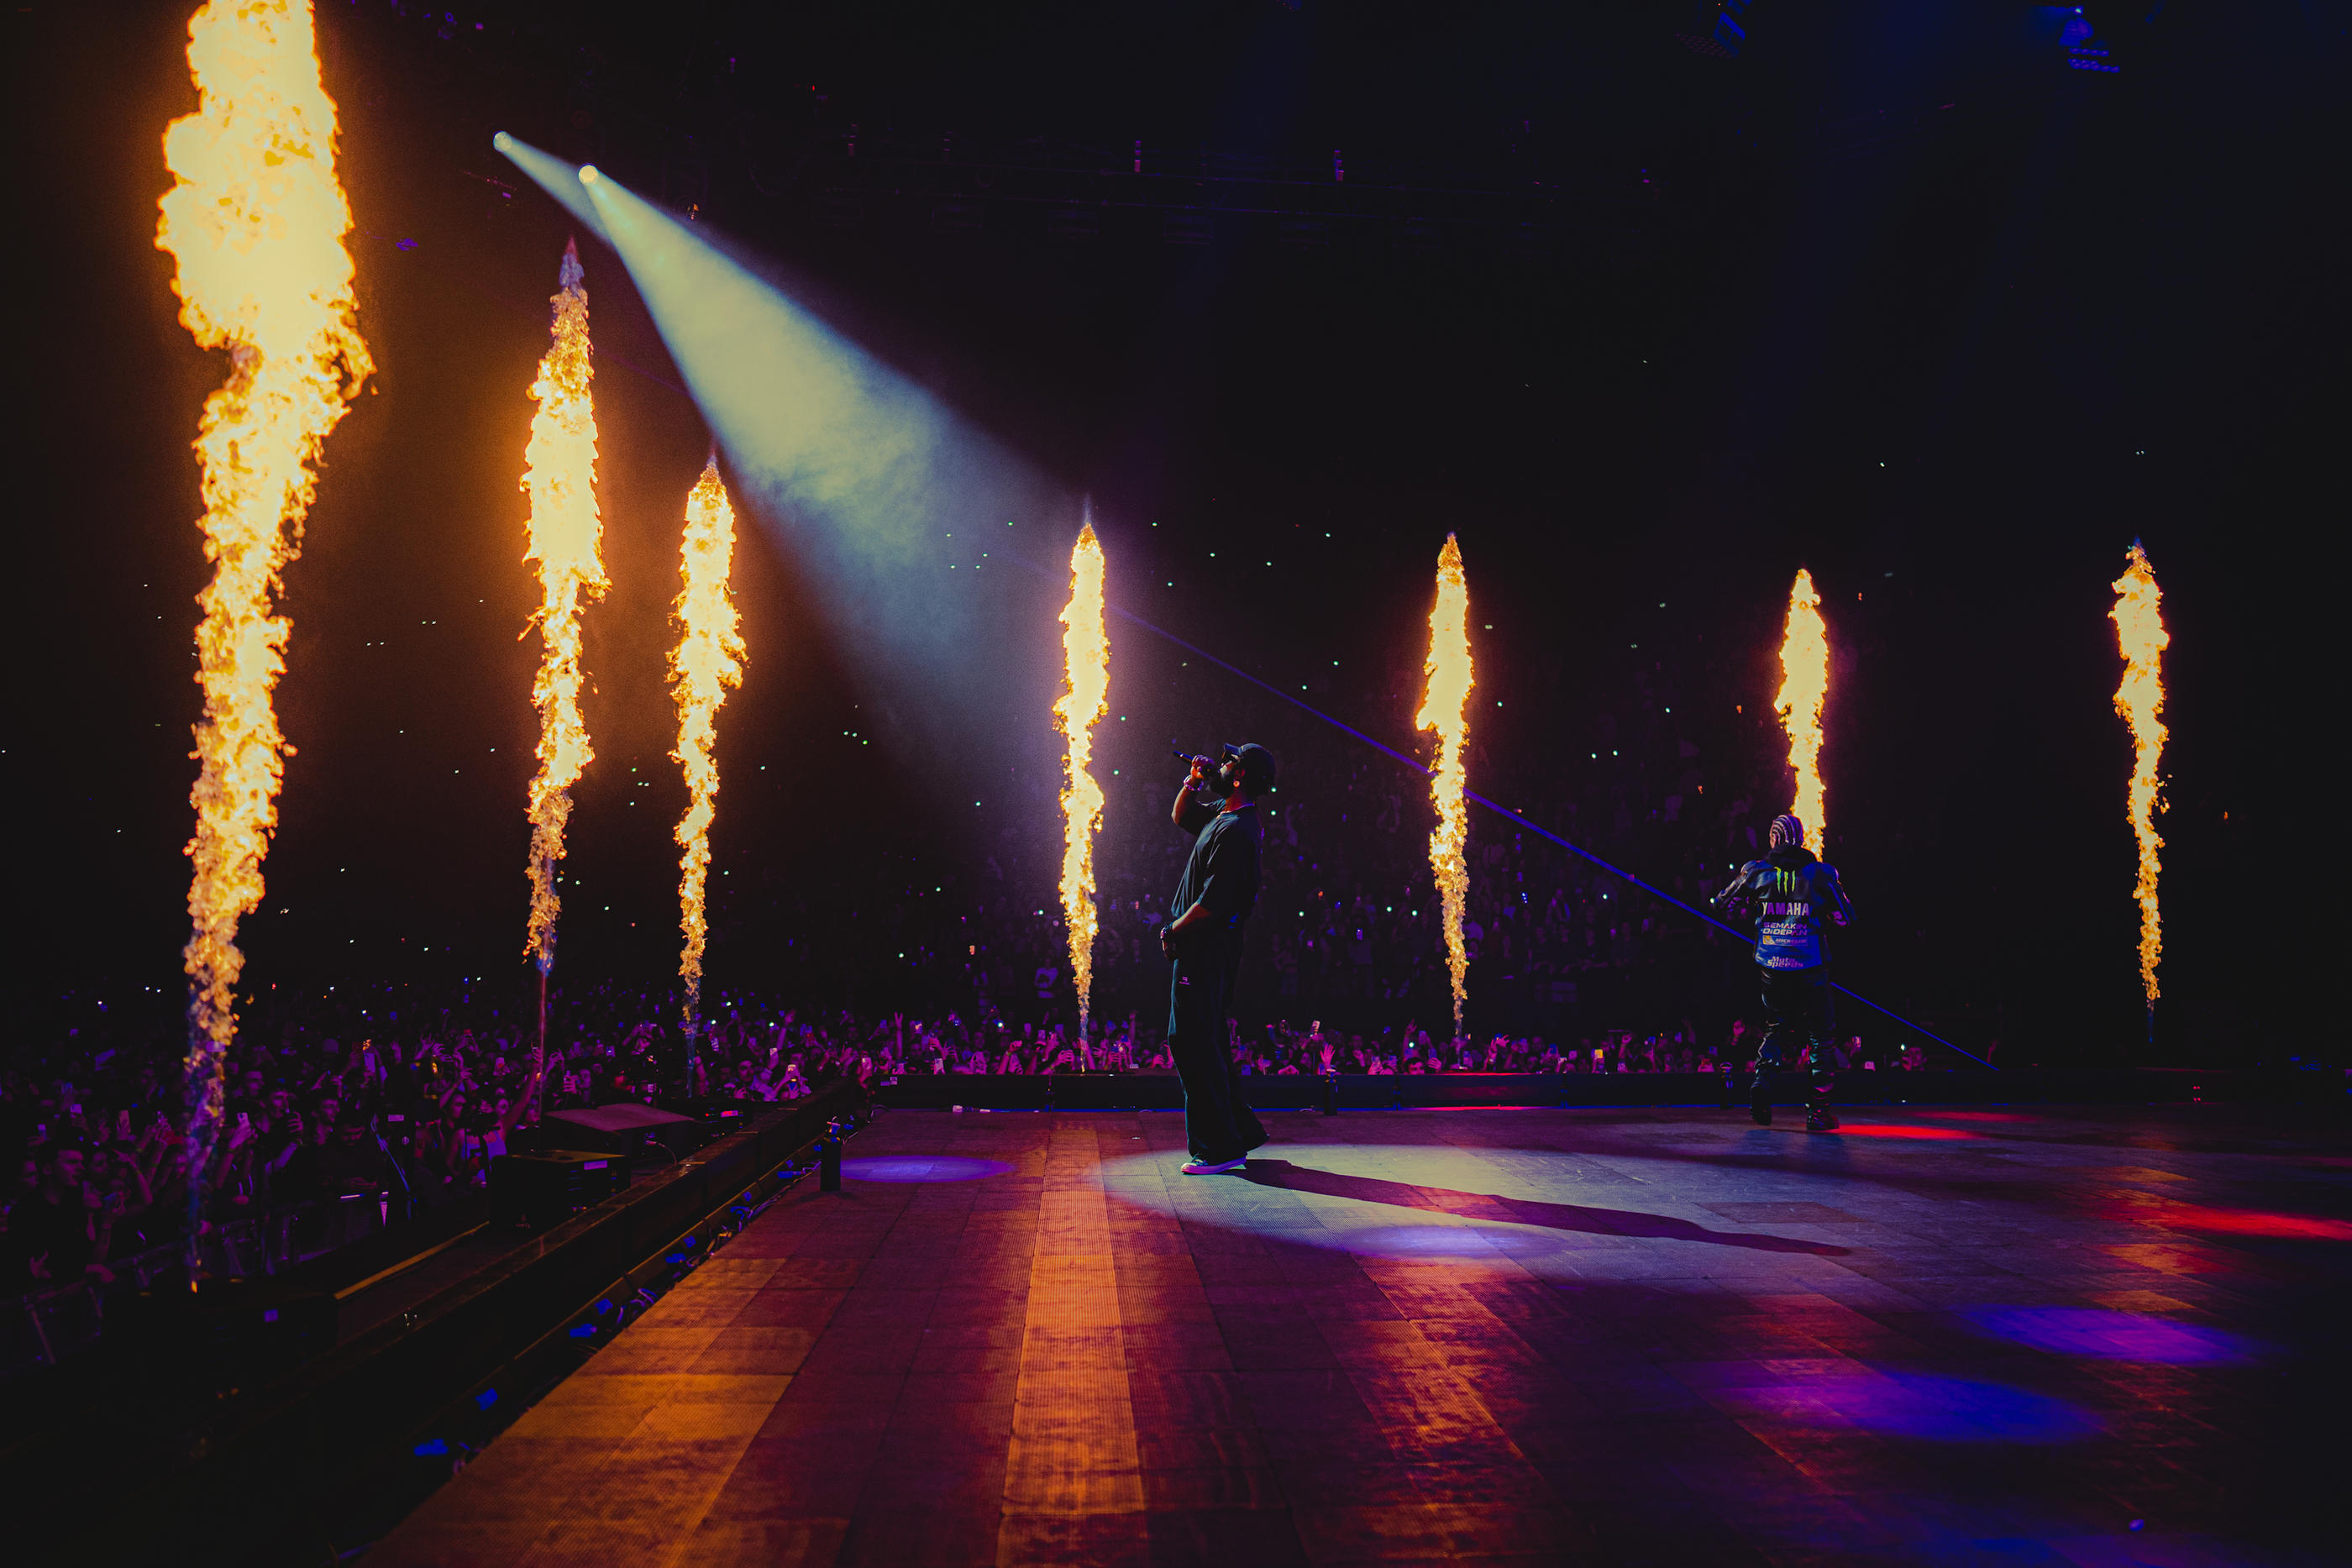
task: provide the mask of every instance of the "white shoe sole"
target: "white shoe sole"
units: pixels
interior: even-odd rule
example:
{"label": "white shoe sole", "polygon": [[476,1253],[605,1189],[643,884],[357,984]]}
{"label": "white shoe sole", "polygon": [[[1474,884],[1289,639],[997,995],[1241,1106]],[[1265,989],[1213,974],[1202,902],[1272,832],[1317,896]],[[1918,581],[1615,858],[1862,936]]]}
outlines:
{"label": "white shoe sole", "polygon": [[1246,1164],[1246,1155],[1231,1161],[1216,1164],[1203,1164],[1197,1162],[1189,1162],[1181,1167],[1181,1174],[1192,1176],[1205,1176],[1229,1173],[1244,1168]]}

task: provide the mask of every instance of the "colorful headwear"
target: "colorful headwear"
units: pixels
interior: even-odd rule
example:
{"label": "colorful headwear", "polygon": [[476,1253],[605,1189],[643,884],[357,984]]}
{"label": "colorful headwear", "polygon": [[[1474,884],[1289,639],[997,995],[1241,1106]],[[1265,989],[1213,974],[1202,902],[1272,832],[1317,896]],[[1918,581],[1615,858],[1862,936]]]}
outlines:
{"label": "colorful headwear", "polygon": [[1804,829],[1801,820],[1791,814],[1782,814],[1773,819],[1769,831],[1769,846],[1774,849],[1802,846],[1805,837]]}

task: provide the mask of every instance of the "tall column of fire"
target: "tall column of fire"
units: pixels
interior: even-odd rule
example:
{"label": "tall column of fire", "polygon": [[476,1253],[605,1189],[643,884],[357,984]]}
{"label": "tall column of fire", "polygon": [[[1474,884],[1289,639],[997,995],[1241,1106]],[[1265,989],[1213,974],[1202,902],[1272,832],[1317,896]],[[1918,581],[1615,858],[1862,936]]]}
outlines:
{"label": "tall column of fire", "polygon": [[542,656],[532,691],[541,726],[537,771],[529,788],[528,806],[532,832],[526,874],[532,889],[525,950],[536,964],[541,980],[540,1045],[544,1046],[546,983],[555,957],[561,900],[556,884],[571,805],[569,791],[593,757],[579,703],[582,682],[580,613],[585,602],[602,594],[608,582],[599,555],[601,526],[594,485],[597,436],[592,396],[592,365],[584,275],[574,244],[569,242],[559,269],[560,290],[551,298],[551,341],[530,393],[539,405],[533,418],[522,485],[531,499],[526,559],[537,563],[543,598],[534,619],[542,641]]}
{"label": "tall column of fire", "polygon": [[1789,762],[1796,779],[1791,811],[1804,825],[1808,845],[1817,855],[1825,853],[1825,803],[1818,760],[1823,741],[1822,722],[1829,676],[1829,652],[1818,593],[1808,570],[1800,569],[1792,584],[1780,654],[1782,679],[1774,704],[1789,740]]}
{"label": "tall column of fire", "polygon": [[2168,732],[2162,717],[2164,696],[2160,661],[2170,639],[2161,618],[2160,591],[2142,543],[2134,540],[2124,574],[2111,585],[2117,598],[2111,613],[2126,668],[2114,705],[2131,729],[2136,758],[2127,793],[2127,812],[2137,843],[2136,895],[2141,913],[2139,956],[2144,992],[2151,1019],[2159,990],[2157,970],[2161,954],[2161,924],[2158,898],[2161,840],[2154,819],[2162,807],[2161,757]]}
{"label": "tall column of fire", "polygon": [[1450,533],[1439,558],[1435,601],[1430,617],[1431,643],[1425,664],[1426,685],[1423,701],[1415,717],[1416,727],[1437,731],[1439,744],[1431,777],[1435,821],[1430,842],[1430,860],[1440,896],[1453,997],[1454,1037],[1460,1039],[1466,990],[1467,955],[1463,932],[1467,891],[1465,772],[1462,752],[1466,739],[1466,702],[1475,680],[1468,638],[1466,580],[1456,538]]}
{"label": "tall column of fire", "polygon": [[680,722],[675,758],[682,764],[689,794],[689,805],[674,833],[681,853],[681,901],[683,1014],[690,1061],[699,1068],[698,1005],[707,931],[706,886],[709,858],[709,836],[719,780],[714,754],[716,717],[728,688],[740,685],[745,652],[729,588],[734,538],[734,516],[713,454],[688,497],[682,549],[682,591],[676,606],[682,635],[670,658],[670,674]]}
{"label": "tall column of fire", "polygon": [[228,350],[229,377],[205,402],[195,447],[202,468],[203,532],[215,576],[196,600],[204,613],[195,635],[205,715],[194,728],[196,831],[190,844],[192,936],[183,953],[190,986],[185,1072],[190,1196],[187,1255],[192,1270],[224,1103],[223,1063],[236,1030],[236,995],[243,964],[236,928],[264,893],[261,865],[274,825],[287,745],[273,711],[273,690],[283,669],[289,622],[273,612],[273,594],[316,489],[311,465],[373,365],[355,324],[352,263],[341,241],[352,220],[334,167],[337,110],[321,87],[310,9],[296,0],[214,0],[191,18],[187,51],[200,107],[167,128],[163,152],[176,183],[162,199],[156,246],[175,256],[181,321],[203,347]]}
{"label": "tall column of fire", "polygon": [[1061,795],[1066,831],[1060,889],[1073,973],[1079,1006],[1081,1039],[1089,1037],[1093,951],[1099,924],[1095,890],[1093,843],[1104,810],[1104,792],[1091,773],[1092,727],[1108,711],[1108,650],[1104,621],[1105,557],[1090,521],[1083,524],[1071,556],[1072,594],[1059,618],[1064,626],[1065,691],[1054,708],[1055,727],[1066,736],[1066,784]]}

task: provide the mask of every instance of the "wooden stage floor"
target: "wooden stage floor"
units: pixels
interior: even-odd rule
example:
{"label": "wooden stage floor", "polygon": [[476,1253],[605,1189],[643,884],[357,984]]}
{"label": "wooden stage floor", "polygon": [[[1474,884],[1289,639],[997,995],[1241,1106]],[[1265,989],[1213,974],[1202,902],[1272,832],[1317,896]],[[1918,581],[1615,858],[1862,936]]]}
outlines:
{"label": "wooden stage floor", "polygon": [[2305,1112],[2192,1108],[1868,1112],[1823,1136],[1717,1110],[1398,1112],[1268,1117],[1275,1138],[1244,1177],[1182,1177],[1181,1115],[889,1113],[851,1144],[844,1194],[803,1184],[519,1421],[364,1560],[373,1564],[896,1564],[1857,1563],[2203,1567],[2344,1562],[2345,1294],[2352,1257],[2352,1137]]}

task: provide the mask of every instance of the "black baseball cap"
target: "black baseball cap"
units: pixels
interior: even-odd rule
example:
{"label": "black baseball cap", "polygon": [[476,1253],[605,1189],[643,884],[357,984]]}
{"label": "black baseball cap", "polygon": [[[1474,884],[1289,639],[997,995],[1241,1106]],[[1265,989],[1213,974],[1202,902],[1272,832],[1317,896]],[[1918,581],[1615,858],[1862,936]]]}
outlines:
{"label": "black baseball cap", "polygon": [[1273,755],[1264,747],[1255,743],[1226,744],[1223,748],[1224,754],[1243,765],[1245,770],[1252,798],[1273,793],[1276,789],[1276,768]]}

